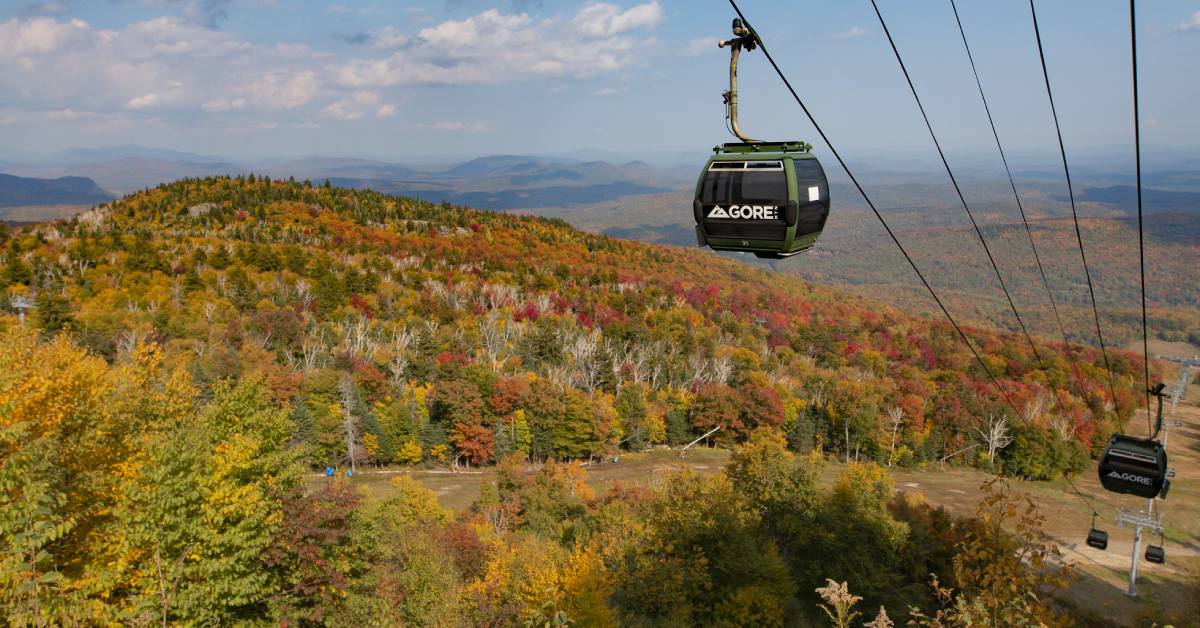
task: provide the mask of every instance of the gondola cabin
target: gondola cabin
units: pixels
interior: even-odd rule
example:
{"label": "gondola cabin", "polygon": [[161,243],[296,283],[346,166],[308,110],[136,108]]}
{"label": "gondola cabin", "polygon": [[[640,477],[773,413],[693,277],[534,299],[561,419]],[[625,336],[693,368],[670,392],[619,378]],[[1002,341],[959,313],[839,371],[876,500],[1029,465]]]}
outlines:
{"label": "gondola cabin", "polygon": [[1089,532],[1086,541],[1088,546],[1101,550],[1106,550],[1108,543],[1108,536],[1107,532],[1093,528]]}
{"label": "gondola cabin", "polygon": [[1104,488],[1112,492],[1136,495],[1140,497],[1152,498],[1159,495],[1167,481],[1167,455],[1164,447],[1157,441],[1119,434],[1112,436],[1101,458],[1098,468],[1099,478]]}
{"label": "gondola cabin", "polygon": [[693,206],[698,243],[720,251],[750,252],[762,258],[785,258],[813,247],[824,227],[830,208],[829,186],[823,169],[811,150],[811,146],[802,142],[756,143],[730,143],[715,147],[697,182]]}

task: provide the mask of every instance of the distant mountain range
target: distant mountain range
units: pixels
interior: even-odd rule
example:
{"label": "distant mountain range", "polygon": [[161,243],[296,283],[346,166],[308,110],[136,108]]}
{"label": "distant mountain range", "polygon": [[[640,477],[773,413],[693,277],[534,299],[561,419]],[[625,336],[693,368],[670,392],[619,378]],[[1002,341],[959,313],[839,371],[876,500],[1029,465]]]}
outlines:
{"label": "distant mountain range", "polygon": [[[1172,212],[1200,214],[1200,192],[1178,191],[1143,188],[1142,193],[1143,212]],[[1136,215],[1137,192],[1136,187],[1127,185],[1088,188],[1079,196],[1077,200],[1110,204],[1126,211],[1132,215]]]}
{"label": "distant mountain range", "polygon": [[[27,178],[54,179],[81,177],[91,179],[101,192],[66,194],[54,186],[11,185],[10,201],[32,206],[65,204],[67,198],[84,205],[187,177],[257,173],[283,179],[291,177],[355,188],[365,188],[428,200],[502,211],[535,211],[557,215],[595,211],[595,206],[627,198],[669,195],[691,188],[708,151],[698,151],[690,162],[664,167],[666,153],[639,153],[639,157],[651,161],[626,161],[617,153],[583,151],[555,156],[493,155],[447,164],[413,164],[340,156],[310,156],[292,160],[247,162],[209,155],[131,145],[98,148],[75,148],[44,155],[0,162],[0,172]],[[884,186],[893,194],[892,211],[955,202],[940,165],[936,168],[882,152],[867,164],[853,163],[856,172],[868,177],[872,189]],[[1200,172],[1183,166],[1192,162],[1172,153],[1172,161],[1160,170],[1144,172],[1146,212],[1175,211],[1190,213],[1200,206]],[[1080,158],[1076,186],[1077,199],[1128,212],[1134,197],[1128,181],[1130,175],[1115,156],[1101,160]],[[970,186],[992,186],[1005,195],[1008,187],[1001,174],[980,166],[985,160],[968,155],[956,169]],[[1018,185],[1023,189],[1061,187],[1061,171],[1050,169],[1017,171]],[[848,182],[834,164],[826,164],[833,184],[844,188]],[[682,224],[681,234],[669,240],[690,238],[690,227]],[[611,226],[643,228],[638,223]],[[678,152],[673,159],[685,160],[688,155]],[[843,199],[857,197],[857,193],[839,195]]]}
{"label": "distant mountain range", "polygon": [[[447,165],[411,165],[359,158],[313,156],[281,162],[243,163],[207,155],[127,145],[104,148],[73,149],[56,153],[25,163],[0,162],[0,171],[23,177],[55,178],[67,176],[89,178],[98,186],[117,194],[125,194],[182,178],[257,173],[283,179],[290,177],[320,181],[327,179],[339,186],[363,188],[491,210],[513,210],[571,206],[601,202],[630,195],[665,192],[689,185],[695,176],[694,167],[658,168],[637,160],[617,165],[606,161],[512,155],[493,155]],[[57,203],[48,191],[44,197],[25,196],[26,206]]]}
{"label": "distant mountain range", "polygon": [[[333,164],[312,164],[312,159],[271,167],[270,172],[301,172],[317,178],[327,178],[335,185],[354,188],[368,188],[384,192],[400,194],[435,202],[443,202],[493,210],[534,209],[550,207],[568,207],[605,201],[631,195],[664,192],[682,187],[694,174],[656,168],[638,161],[617,165],[602,161],[582,161],[508,155],[499,155],[479,158],[442,168],[417,168],[346,159]],[[325,166],[320,170],[310,165]]]}
{"label": "distant mountain range", "polygon": [[74,176],[62,177],[51,179],[34,178],[0,174],[0,208],[42,205],[90,205],[111,200],[114,196],[100,187],[90,178]]}

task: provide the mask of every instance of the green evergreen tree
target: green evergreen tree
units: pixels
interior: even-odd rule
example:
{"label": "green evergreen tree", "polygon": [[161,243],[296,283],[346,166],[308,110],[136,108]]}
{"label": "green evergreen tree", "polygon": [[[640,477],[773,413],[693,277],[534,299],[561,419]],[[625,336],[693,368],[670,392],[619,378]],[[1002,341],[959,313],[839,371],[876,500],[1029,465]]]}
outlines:
{"label": "green evergreen tree", "polygon": [[645,448],[648,436],[645,426],[647,411],[644,388],[638,383],[627,383],[619,389],[615,404],[615,408],[624,431],[626,446],[633,451],[640,451]]}
{"label": "green evergreen tree", "polygon": [[219,244],[208,258],[208,264],[215,269],[222,270],[230,266],[233,261],[225,246]]}
{"label": "green evergreen tree", "polygon": [[668,443],[673,446],[678,446],[686,444],[695,438],[691,426],[686,409],[677,405],[673,405],[667,414],[666,419],[667,435]]}
{"label": "green evergreen tree", "polygon": [[16,284],[29,285],[32,278],[32,273],[30,267],[23,262],[16,254],[10,254],[2,272],[0,275],[5,285],[12,285]]}
{"label": "green evergreen tree", "polygon": [[73,324],[72,308],[69,300],[61,294],[58,289],[47,287],[39,291],[35,300],[35,306],[33,310],[34,323],[44,334],[49,335],[56,333]]}

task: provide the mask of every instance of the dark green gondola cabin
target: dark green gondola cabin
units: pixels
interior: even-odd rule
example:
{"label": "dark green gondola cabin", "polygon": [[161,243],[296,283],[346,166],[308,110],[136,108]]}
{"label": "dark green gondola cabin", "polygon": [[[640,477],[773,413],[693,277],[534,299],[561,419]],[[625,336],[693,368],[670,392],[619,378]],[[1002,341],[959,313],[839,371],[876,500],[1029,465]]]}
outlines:
{"label": "dark green gondola cabin", "polygon": [[698,243],[720,251],[750,252],[762,258],[785,258],[813,247],[824,227],[830,208],[829,185],[823,169],[811,150],[811,146],[802,142],[768,143],[726,143],[715,148],[698,181],[693,206]]}
{"label": "dark green gondola cabin", "polygon": [[1170,484],[1167,478],[1167,455],[1164,447],[1157,441],[1119,434],[1112,436],[1098,464],[1098,473],[1102,486],[1109,491],[1149,498],[1165,494],[1165,487]]}

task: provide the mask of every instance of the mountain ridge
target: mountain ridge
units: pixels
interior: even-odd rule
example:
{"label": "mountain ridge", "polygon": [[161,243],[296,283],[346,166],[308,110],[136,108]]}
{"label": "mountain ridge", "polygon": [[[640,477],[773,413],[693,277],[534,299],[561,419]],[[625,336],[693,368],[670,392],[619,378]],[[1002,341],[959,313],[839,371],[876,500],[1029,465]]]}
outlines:
{"label": "mountain ridge", "polygon": [[114,198],[112,194],[101,188],[91,178],[75,176],[67,176],[50,179],[44,178],[25,177],[0,173],[0,208],[18,207],[36,205],[91,205],[108,201]]}

